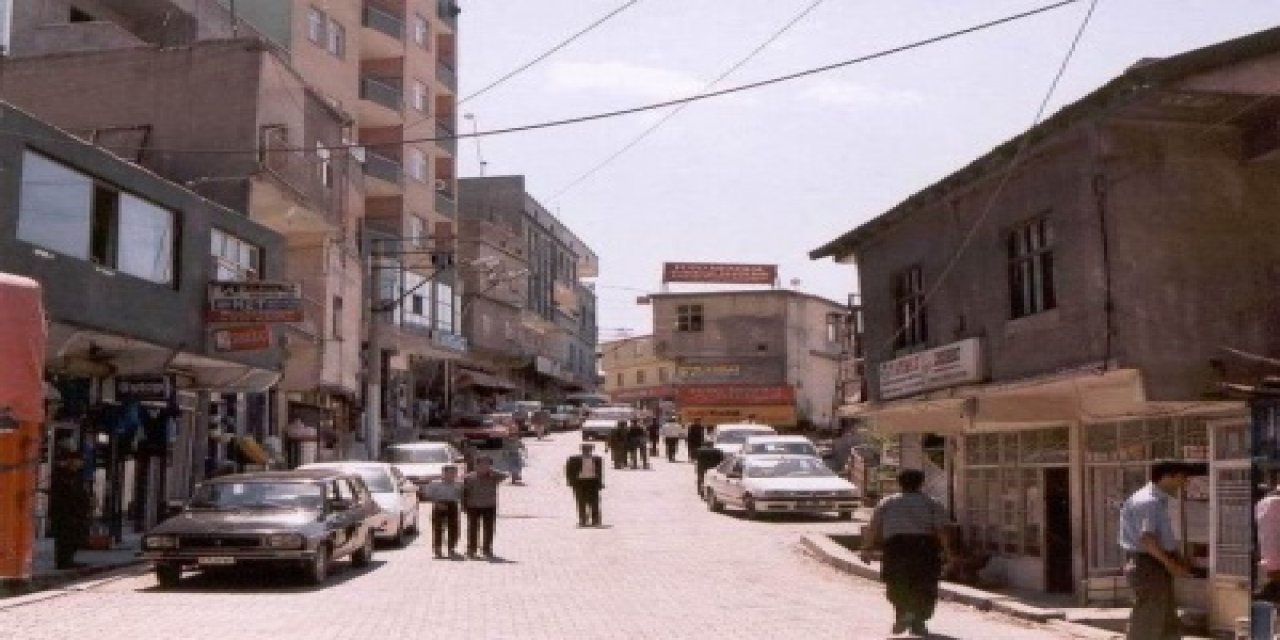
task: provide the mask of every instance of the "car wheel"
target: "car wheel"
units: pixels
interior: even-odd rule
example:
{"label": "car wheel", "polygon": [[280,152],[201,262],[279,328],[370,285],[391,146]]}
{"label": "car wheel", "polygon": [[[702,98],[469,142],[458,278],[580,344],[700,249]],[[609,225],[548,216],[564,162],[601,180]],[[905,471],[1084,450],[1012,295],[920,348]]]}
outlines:
{"label": "car wheel", "polygon": [[409,536],[405,520],[402,516],[399,521],[394,540],[394,545],[398,548],[405,548],[409,543]]}
{"label": "car wheel", "polygon": [[854,516],[854,511],[840,511],[837,517],[841,520],[852,520]]}
{"label": "car wheel", "polygon": [[746,495],[743,499],[743,505],[747,519],[754,519],[758,518],[759,514],[755,507],[754,501],[750,495]]}
{"label": "car wheel", "polygon": [[710,512],[718,513],[723,511],[723,504],[717,500],[713,491],[711,488],[705,488],[705,501]]}
{"label": "car wheel", "polygon": [[416,535],[420,533],[420,518],[418,508],[419,510],[420,505],[415,505],[413,513],[413,519],[411,524],[408,528],[409,533]]}
{"label": "car wheel", "polygon": [[327,544],[322,544],[317,550],[316,554],[307,566],[305,578],[307,583],[313,585],[320,585],[327,579],[329,570],[330,555],[330,551]]}
{"label": "car wheel", "polygon": [[352,566],[360,568],[368,566],[372,560],[374,552],[374,537],[371,530],[366,534],[366,539],[362,547],[352,554]]}
{"label": "car wheel", "polygon": [[182,572],[181,565],[164,563],[155,565],[155,570],[157,581],[160,587],[165,589],[175,587],[180,583]]}

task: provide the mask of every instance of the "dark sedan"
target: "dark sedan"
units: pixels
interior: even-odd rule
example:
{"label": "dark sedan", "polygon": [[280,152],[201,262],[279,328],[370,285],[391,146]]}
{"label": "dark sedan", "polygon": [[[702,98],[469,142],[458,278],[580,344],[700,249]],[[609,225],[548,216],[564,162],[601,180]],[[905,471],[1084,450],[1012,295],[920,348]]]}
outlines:
{"label": "dark sedan", "polygon": [[142,557],[154,562],[157,579],[162,588],[178,584],[183,570],[271,565],[303,568],[309,584],[323,584],[333,561],[350,556],[353,566],[365,566],[371,561],[379,508],[359,476],[332,469],[267,472],[220,477],[201,484],[181,511],[144,535]]}

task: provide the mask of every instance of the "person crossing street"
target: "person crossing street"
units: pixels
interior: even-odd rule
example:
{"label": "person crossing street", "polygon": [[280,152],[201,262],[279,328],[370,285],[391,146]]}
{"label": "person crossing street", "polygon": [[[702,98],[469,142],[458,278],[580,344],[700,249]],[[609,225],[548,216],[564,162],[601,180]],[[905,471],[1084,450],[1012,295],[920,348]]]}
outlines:
{"label": "person crossing street", "polygon": [[665,423],[661,426],[661,434],[664,440],[666,451],[666,456],[669,462],[675,462],[678,449],[681,440],[687,435],[685,427],[680,423],[676,414],[672,414]]}

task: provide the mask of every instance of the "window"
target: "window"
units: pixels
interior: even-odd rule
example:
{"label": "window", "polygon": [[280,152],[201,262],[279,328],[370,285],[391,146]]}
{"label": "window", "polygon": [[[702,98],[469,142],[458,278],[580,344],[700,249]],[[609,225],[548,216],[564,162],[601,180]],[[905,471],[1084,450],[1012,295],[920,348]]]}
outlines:
{"label": "window", "polygon": [[924,293],[922,270],[920,266],[914,266],[894,276],[895,319],[897,334],[894,345],[898,348],[905,348],[925,345],[928,338],[926,313],[924,307]]}
{"label": "window", "polygon": [[427,173],[427,162],[425,154],[421,150],[414,148],[409,148],[409,167],[408,172],[410,176],[419,181],[425,182]]}
{"label": "window", "polygon": [[429,48],[429,37],[430,29],[428,20],[420,14],[415,14],[414,18],[413,39],[416,45],[424,49]]}
{"label": "window", "polygon": [[317,167],[319,180],[322,186],[330,189],[333,185],[333,166],[331,160],[331,153],[329,149],[324,146],[322,142],[317,142],[316,157],[317,155]]}
{"label": "window", "polygon": [[642,385],[646,383],[646,374],[645,370],[642,369],[635,371],[635,380],[637,385]]}
{"label": "window", "polygon": [[171,284],[173,280],[176,222],[175,213],[117,189],[36,153],[24,151],[17,238],[56,252],[85,260],[160,284]]}
{"label": "window", "polygon": [[342,297],[334,296],[331,311],[331,337],[335,339],[341,339],[343,335],[343,324],[342,320],[343,312],[343,301]]}
{"label": "window", "polygon": [[307,25],[307,35],[309,40],[316,45],[321,45],[325,43],[326,39],[326,31],[327,17],[322,11],[315,7],[310,7],[308,12]]}
{"label": "window", "polygon": [[703,305],[677,305],[677,313],[676,330],[680,332],[699,332],[703,331]]}
{"label": "window", "polygon": [[624,377],[623,373],[617,373],[616,375],[617,387],[624,387]]}
{"label": "window", "polygon": [[426,243],[426,222],[421,217],[415,216],[410,216],[409,221],[409,233],[410,243],[417,247],[423,247]]}
{"label": "window", "polygon": [[415,294],[410,297],[411,302],[410,307],[410,313],[420,316],[425,314],[425,296]]}
{"label": "window", "polygon": [[345,28],[335,20],[331,19],[328,24],[327,50],[331,54],[339,58],[345,57],[345,48],[346,44],[345,33]]}
{"label": "window", "polygon": [[443,283],[435,283],[435,302],[436,306],[435,329],[451,334],[455,332],[454,301],[453,289],[451,285]]}
{"label": "window", "polygon": [[669,370],[663,366],[658,369],[658,379],[659,383],[667,383],[669,380]]}
{"label": "window", "polygon": [[1051,309],[1057,306],[1053,282],[1052,231],[1045,218],[1040,217],[1011,231],[1008,238],[1010,306],[1011,318],[1019,318]]}
{"label": "window", "polygon": [[425,114],[428,110],[427,106],[428,102],[428,91],[425,83],[414,79],[413,84],[411,98],[411,104],[414,109]]}
{"label": "window", "polygon": [[1044,466],[1062,467],[1067,464],[1069,456],[1069,431],[1065,427],[1012,433],[965,436],[966,488],[963,517],[966,536],[976,548],[999,554],[1039,557],[1042,553],[1044,510]]}
{"label": "window", "polygon": [[842,315],[832,313],[826,315],[826,338],[827,342],[832,343],[840,342],[840,330],[842,323]]}
{"label": "window", "polygon": [[259,248],[240,239],[216,229],[211,229],[211,256],[214,261],[214,279],[218,281],[255,281],[261,278],[261,253]]}

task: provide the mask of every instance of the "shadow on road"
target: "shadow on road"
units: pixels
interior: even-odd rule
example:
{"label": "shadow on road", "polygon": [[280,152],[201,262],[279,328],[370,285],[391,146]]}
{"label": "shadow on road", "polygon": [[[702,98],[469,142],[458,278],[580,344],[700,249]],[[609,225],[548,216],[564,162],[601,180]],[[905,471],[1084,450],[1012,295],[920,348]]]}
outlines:
{"label": "shadow on road", "polygon": [[332,572],[326,581],[319,585],[303,584],[304,577],[301,569],[266,567],[253,567],[239,570],[225,569],[184,573],[184,577],[176,587],[163,589],[156,584],[136,590],[145,593],[187,592],[226,593],[306,593],[334,587],[378,570],[387,561],[375,559],[368,566],[361,568],[352,567],[348,561],[338,562],[331,565]]}

